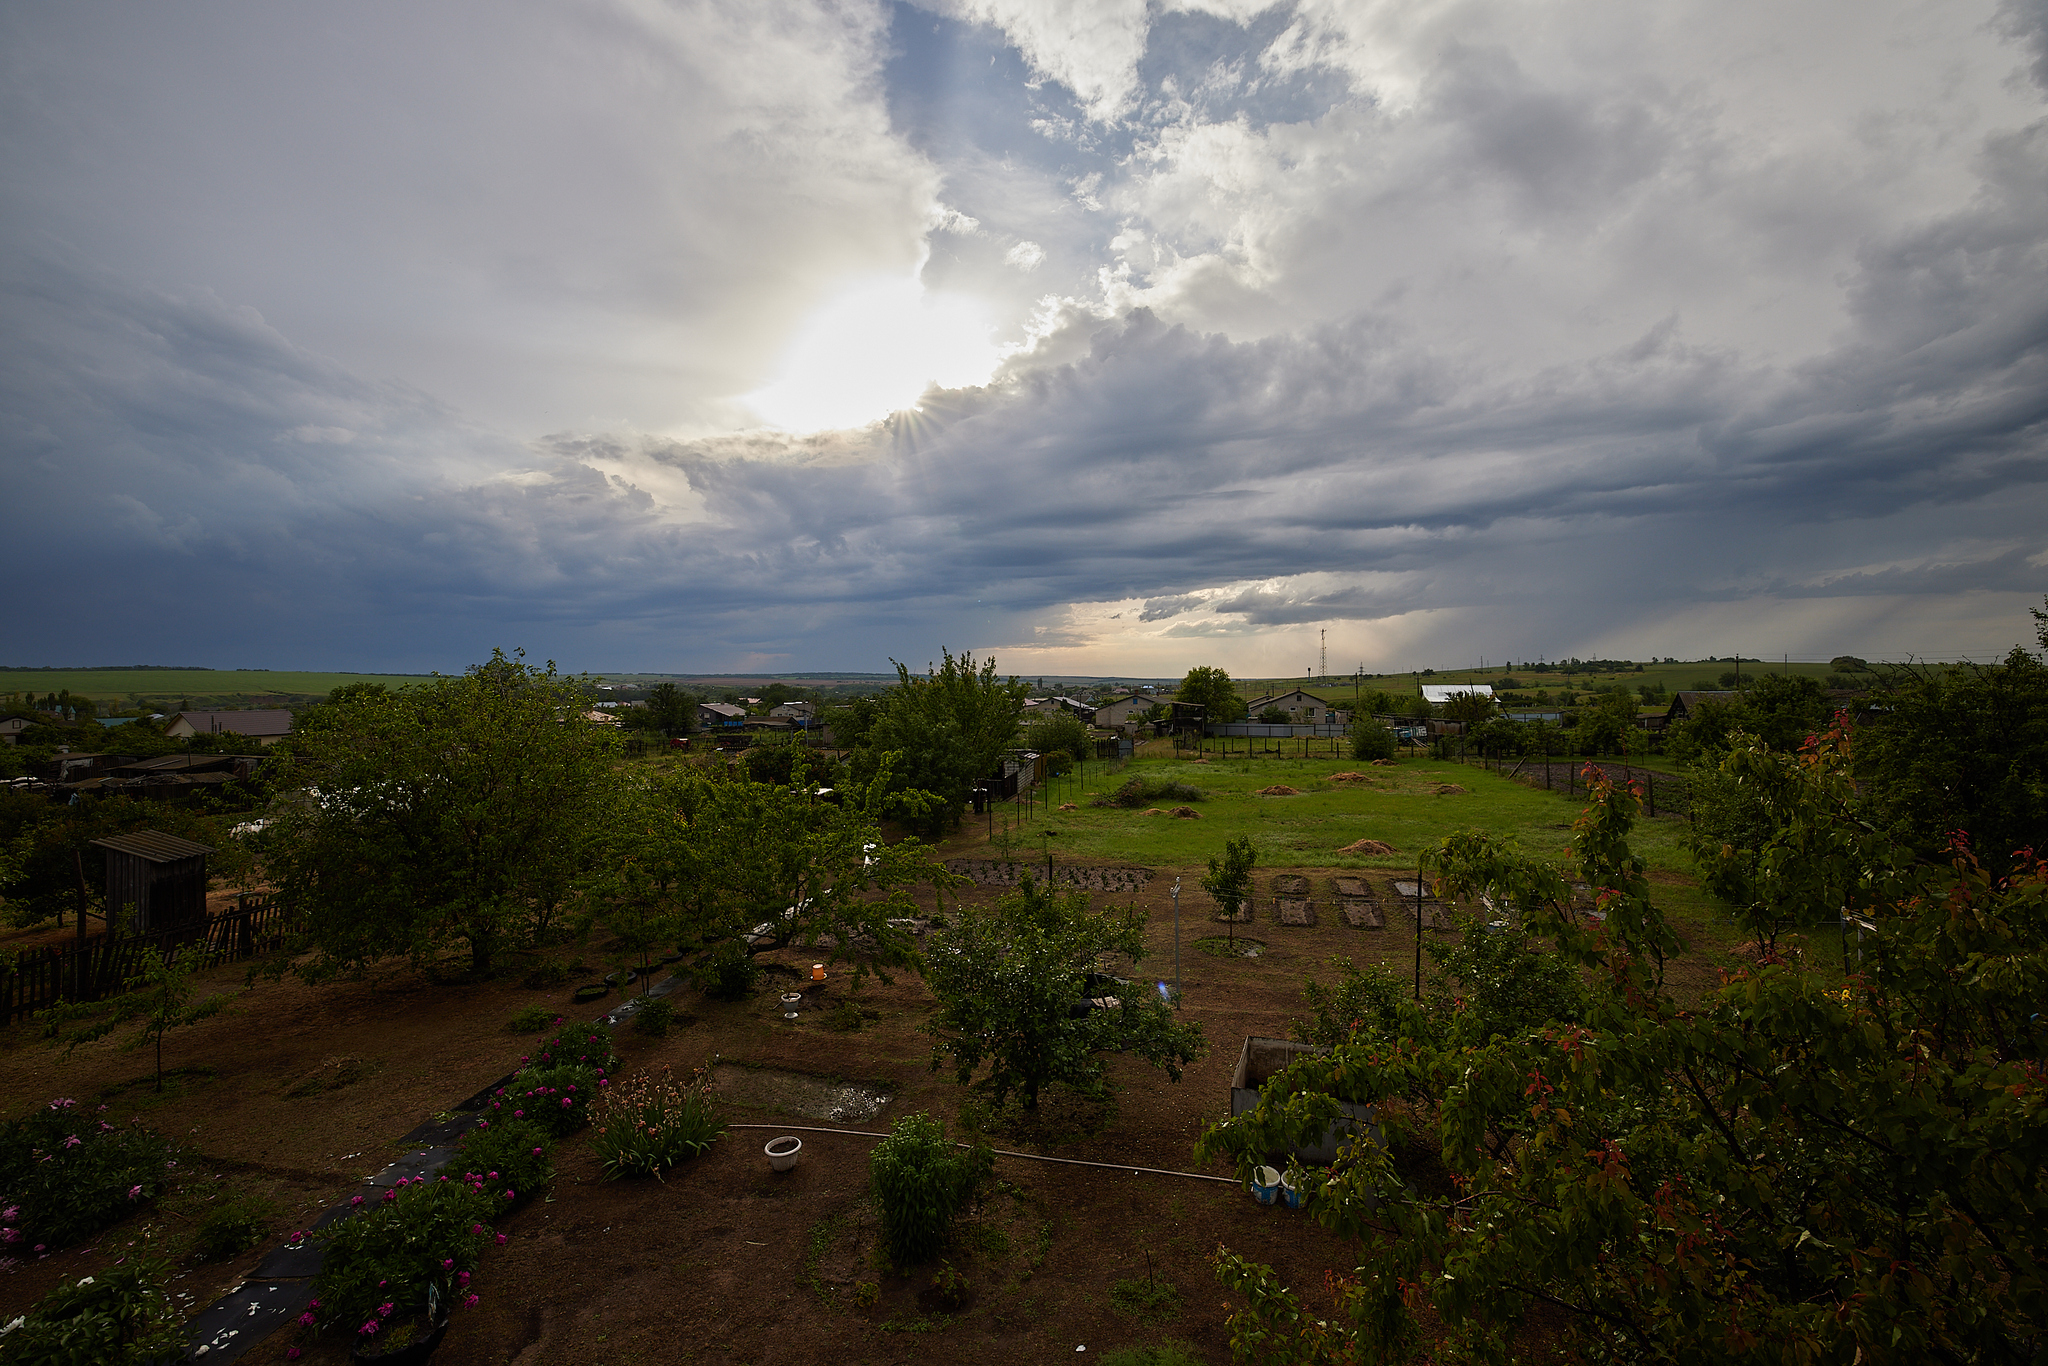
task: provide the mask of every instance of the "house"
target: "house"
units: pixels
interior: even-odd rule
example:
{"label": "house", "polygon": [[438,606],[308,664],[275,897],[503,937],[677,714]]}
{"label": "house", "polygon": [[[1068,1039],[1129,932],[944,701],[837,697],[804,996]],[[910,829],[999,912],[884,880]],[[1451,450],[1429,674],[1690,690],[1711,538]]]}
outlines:
{"label": "house", "polygon": [[1255,698],[1247,704],[1247,719],[1255,723],[1263,712],[1269,708],[1276,708],[1288,714],[1288,724],[1319,724],[1334,723],[1337,713],[1326,700],[1299,689],[1286,693]]}
{"label": "house", "polygon": [[1704,704],[1728,705],[1740,697],[1740,693],[1733,691],[1681,691],[1674,694],[1666,711],[1661,718],[1650,718],[1653,729],[1667,729],[1674,723],[1694,717]]}
{"label": "house", "polygon": [[808,701],[789,701],[781,704],[771,709],[768,715],[772,718],[784,719],[801,726],[808,726],[815,718],[816,703]]}
{"label": "house", "polygon": [[1116,698],[1095,708],[1091,720],[1096,727],[1119,728],[1136,723],[1157,702],[1153,698],[1137,694],[1131,694]]}
{"label": "house", "polygon": [[17,744],[20,733],[28,727],[37,723],[34,719],[21,716],[10,716],[0,721],[0,743]]}
{"label": "house", "polygon": [[622,718],[609,711],[598,709],[594,709],[584,712],[584,719],[591,723],[609,726],[622,726]]}
{"label": "house", "polygon": [[174,738],[188,738],[202,734],[234,733],[259,741],[267,747],[287,737],[291,731],[293,719],[291,711],[282,709],[253,709],[243,710],[182,712],[172,717],[165,727],[165,735]]}
{"label": "house", "polygon": [[747,715],[745,707],[735,704],[702,702],[698,704],[698,726],[705,729],[736,728],[743,726]]}

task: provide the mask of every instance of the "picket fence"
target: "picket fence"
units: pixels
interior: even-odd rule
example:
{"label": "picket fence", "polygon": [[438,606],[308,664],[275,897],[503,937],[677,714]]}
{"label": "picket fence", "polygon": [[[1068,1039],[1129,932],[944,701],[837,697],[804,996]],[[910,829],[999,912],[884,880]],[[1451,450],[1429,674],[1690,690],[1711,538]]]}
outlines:
{"label": "picket fence", "polygon": [[280,947],[301,929],[299,919],[273,900],[253,901],[198,924],[149,933],[99,937],[70,948],[45,947],[0,964],[0,1026],[48,1007],[61,999],[70,1002],[95,1001],[120,991],[128,980],[140,972],[147,956],[168,952],[194,970],[254,957]]}

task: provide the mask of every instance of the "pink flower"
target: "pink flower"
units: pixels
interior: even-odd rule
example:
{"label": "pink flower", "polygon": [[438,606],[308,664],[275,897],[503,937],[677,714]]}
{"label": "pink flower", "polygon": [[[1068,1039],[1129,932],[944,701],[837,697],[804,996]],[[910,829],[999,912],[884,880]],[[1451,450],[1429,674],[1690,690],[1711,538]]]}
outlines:
{"label": "pink flower", "polygon": [[542,1155],[542,1150],[539,1146],[533,1149],[533,1155],[538,1156]]}
{"label": "pink flower", "polygon": [[82,1140],[75,1135],[70,1135],[64,1141],[63,1147],[70,1148],[82,1145]]}
{"label": "pink flower", "polygon": [[515,1110],[515,1118],[523,1118],[523,1109],[519,1110]]}
{"label": "pink flower", "polygon": [[489,1126],[489,1120],[479,1120],[478,1124],[478,1128],[483,1129],[487,1129]]}
{"label": "pink flower", "polygon": [[[508,1240],[508,1236],[503,1233],[496,1234],[496,1243],[501,1246],[506,1244]],[[39,1245],[38,1250],[41,1250]]]}
{"label": "pink flower", "polygon": [[511,1188],[507,1188],[504,1193],[504,1197],[508,1200],[511,1200],[515,1198],[515,1191]]}
{"label": "pink flower", "polygon": [[315,1323],[315,1315],[309,1311],[300,1315],[298,1321],[301,1326],[310,1327]]}
{"label": "pink flower", "polygon": [[57,1098],[51,1102],[50,1108],[54,1110],[60,1110],[75,1107],[76,1101],[69,1098]]}
{"label": "pink flower", "polygon": [[309,1302],[309,1309],[316,1310],[321,1307],[321,1301],[315,1299]]}
{"label": "pink flower", "polygon": [[297,1360],[301,1354],[301,1349],[296,1346],[292,1346],[287,1349],[286,1360]]}
{"label": "pink flower", "polygon": [[457,1280],[459,1285],[463,1287],[467,1287],[472,1274],[466,1270],[457,1273]]}
{"label": "pink flower", "polygon": [[443,1259],[441,1264],[444,1269],[451,1269],[453,1265],[452,1257],[448,1259]]}
{"label": "pink flower", "polygon": [[139,1183],[129,1188],[128,1197],[131,1201],[139,1198],[142,1194],[143,1188]]}
{"label": "pink flower", "polygon": [[563,1108],[573,1108],[573,1101],[569,1098],[565,1097],[561,1103]]}
{"label": "pink flower", "polygon": [[364,1197],[360,1195],[355,1195],[351,1201],[351,1205],[357,1207],[361,1206],[364,1202]]}
{"label": "pink flower", "polygon": [[359,1334],[375,1334],[378,1330],[378,1324],[376,1320],[372,1319],[364,1323],[359,1330]]}
{"label": "pink flower", "polygon": [[388,1318],[392,1313],[394,1309],[394,1303],[390,1302],[386,1302],[378,1308],[378,1314],[379,1318]]}
{"label": "pink flower", "polygon": [[466,1297],[464,1304],[465,1307],[474,1307],[479,1301],[479,1296],[473,1293]]}
{"label": "pink flower", "polygon": [[485,1230],[484,1226],[479,1223],[472,1226],[472,1234],[482,1234]]}
{"label": "pink flower", "polygon": [[18,1218],[20,1211],[18,1205],[0,1212],[0,1219],[12,1221]]}

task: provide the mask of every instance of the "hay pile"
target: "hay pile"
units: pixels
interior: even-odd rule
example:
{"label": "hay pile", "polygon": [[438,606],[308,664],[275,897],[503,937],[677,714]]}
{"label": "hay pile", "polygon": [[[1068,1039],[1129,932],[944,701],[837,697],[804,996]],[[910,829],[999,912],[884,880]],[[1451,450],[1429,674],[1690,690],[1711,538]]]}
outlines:
{"label": "hay pile", "polygon": [[1348,771],[1330,774],[1327,781],[1338,782],[1371,781],[1371,775],[1354,771]]}
{"label": "hay pile", "polygon": [[1360,839],[1352,844],[1339,849],[1337,853],[1371,856],[1388,856],[1396,852],[1392,846],[1380,841],[1371,839]]}
{"label": "hay pile", "polygon": [[1437,795],[1450,795],[1467,793],[1467,789],[1453,783],[1443,783],[1435,786],[1433,790]]}
{"label": "hay pile", "polygon": [[1266,796],[1285,796],[1300,795],[1299,790],[1283,784],[1277,784],[1257,790],[1257,795]]}
{"label": "hay pile", "polygon": [[1175,819],[1200,819],[1201,813],[1188,806],[1175,807],[1171,814]]}

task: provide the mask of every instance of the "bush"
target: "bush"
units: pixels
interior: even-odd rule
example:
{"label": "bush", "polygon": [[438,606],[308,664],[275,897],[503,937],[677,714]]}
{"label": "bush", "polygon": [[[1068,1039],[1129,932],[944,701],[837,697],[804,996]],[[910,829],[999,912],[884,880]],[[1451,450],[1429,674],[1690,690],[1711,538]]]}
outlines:
{"label": "bush", "polygon": [[561,986],[569,980],[572,971],[568,965],[558,960],[550,959],[533,968],[524,979],[524,985],[530,989],[545,989]]}
{"label": "bush", "polygon": [[1097,798],[1090,804],[1099,807],[1118,807],[1133,809],[1168,802],[1189,802],[1205,799],[1206,792],[1187,784],[1161,780],[1150,782],[1134,777],[1110,794]]}
{"label": "bush", "polygon": [[279,1208],[274,1202],[257,1197],[241,1196],[217,1206],[202,1219],[197,1230],[197,1248],[203,1260],[211,1262],[230,1259],[260,1244],[277,1221]]}
{"label": "bush", "polygon": [[486,1194],[499,1203],[493,1206],[493,1213],[503,1213],[522,1198],[544,1187],[554,1176],[549,1158],[551,1136],[546,1127],[531,1120],[515,1119],[507,1121],[484,1121],[461,1137],[453,1167],[459,1167],[464,1181],[472,1185],[481,1182]]}
{"label": "bush", "polygon": [[673,1018],[673,1004],[664,997],[644,1001],[632,1018],[633,1029],[638,1033],[654,1037],[666,1037]]}
{"label": "bush", "polygon": [[703,1085],[705,1074],[700,1072],[687,1084],[678,1084],[665,1067],[658,1078],[645,1071],[607,1092],[598,1107],[593,1145],[608,1178],[653,1175],[707,1150],[725,1130]]}
{"label": "bush", "polygon": [[720,1000],[736,1001],[748,997],[757,987],[760,970],[742,946],[736,943],[730,943],[717,950],[693,969],[692,980],[704,993]]}
{"label": "bush", "polygon": [[524,1069],[491,1099],[487,1117],[495,1123],[531,1122],[551,1138],[559,1138],[584,1128],[589,1122],[589,1108],[608,1082],[602,1070],[577,1063]]}
{"label": "bush", "polygon": [[943,1124],[926,1113],[917,1113],[900,1118],[870,1156],[870,1179],[881,1210],[883,1248],[893,1265],[908,1266],[929,1260],[946,1245],[956,1215],[993,1168],[993,1155],[987,1146],[961,1147],[947,1140]]}
{"label": "bush", "polygon": [[1397,748],[1396,739],[1391,730],[1370,715],[1361,713],[1354,718],[1350,730],[1351,755],[1354,760],[1365,761],[1394,758]]}
{"label": "bush", "polygon": [[616,1071],[618,1062],[613,1043],[612,1025],[600,1019],[596,1022],[574,1024],[566,1027],[538,1045],[532,1054],[522,1058],[522,1062],[535,1069],[556,1065],[580,1064],[596,1069],[603,1075]]}
{"label": "bush", "polygon": [[1025,743],[1028,748],[1043,754],[1062,754],[1078,762],[1091,757],[1093,746],[1089,740],[1086,727],[1079,718],[1069,713],[1061,713],[1032,720],[1024,729]]}
{"label": "bush", "polygon": [[430,1182],[424,1177],[388,1188],[379,1204],[367,1204],[352,1215],[313,1235],[326,1252],[315,1286],[317,1309],[307,1312],[320,1327],[338,1326],[351,1336],[384,1332],[393,1321],[426,1312],[431,1287],[443,1303],[474,1302],[466,1287],[489,1238],[488,1222],[508,1200],[493,1197],[483,1181],[442,1179]]}
{"label": "bush", "polygon": [[51,1250],[79,1241],[120,1220],[139,1204],[155,1198],[167,1184],[168,1147],[161,1137],[138,1124],[123,1128],[80,1110],[74,1100],[62,1098],[0,1128],[0,1242],[10,1254]]}
{"label": "bush", "polygon": [[507,1028],[514,1033],[537,1033],[559,1024],[563,1018],[558,1012],[540,1003],[533,1003],[520,1010],[508,1023]]}
{"label": "bush", "polygon": [[112,1266],[51,1291],[20,1317],[0,1331],[4,1336],[5,1359],[12,1366],[148,1366],[152,1363],[179,1360],[186,1345],[179,1325],[180,1315],[160,1286],[169,1264],[151,1261]]}

